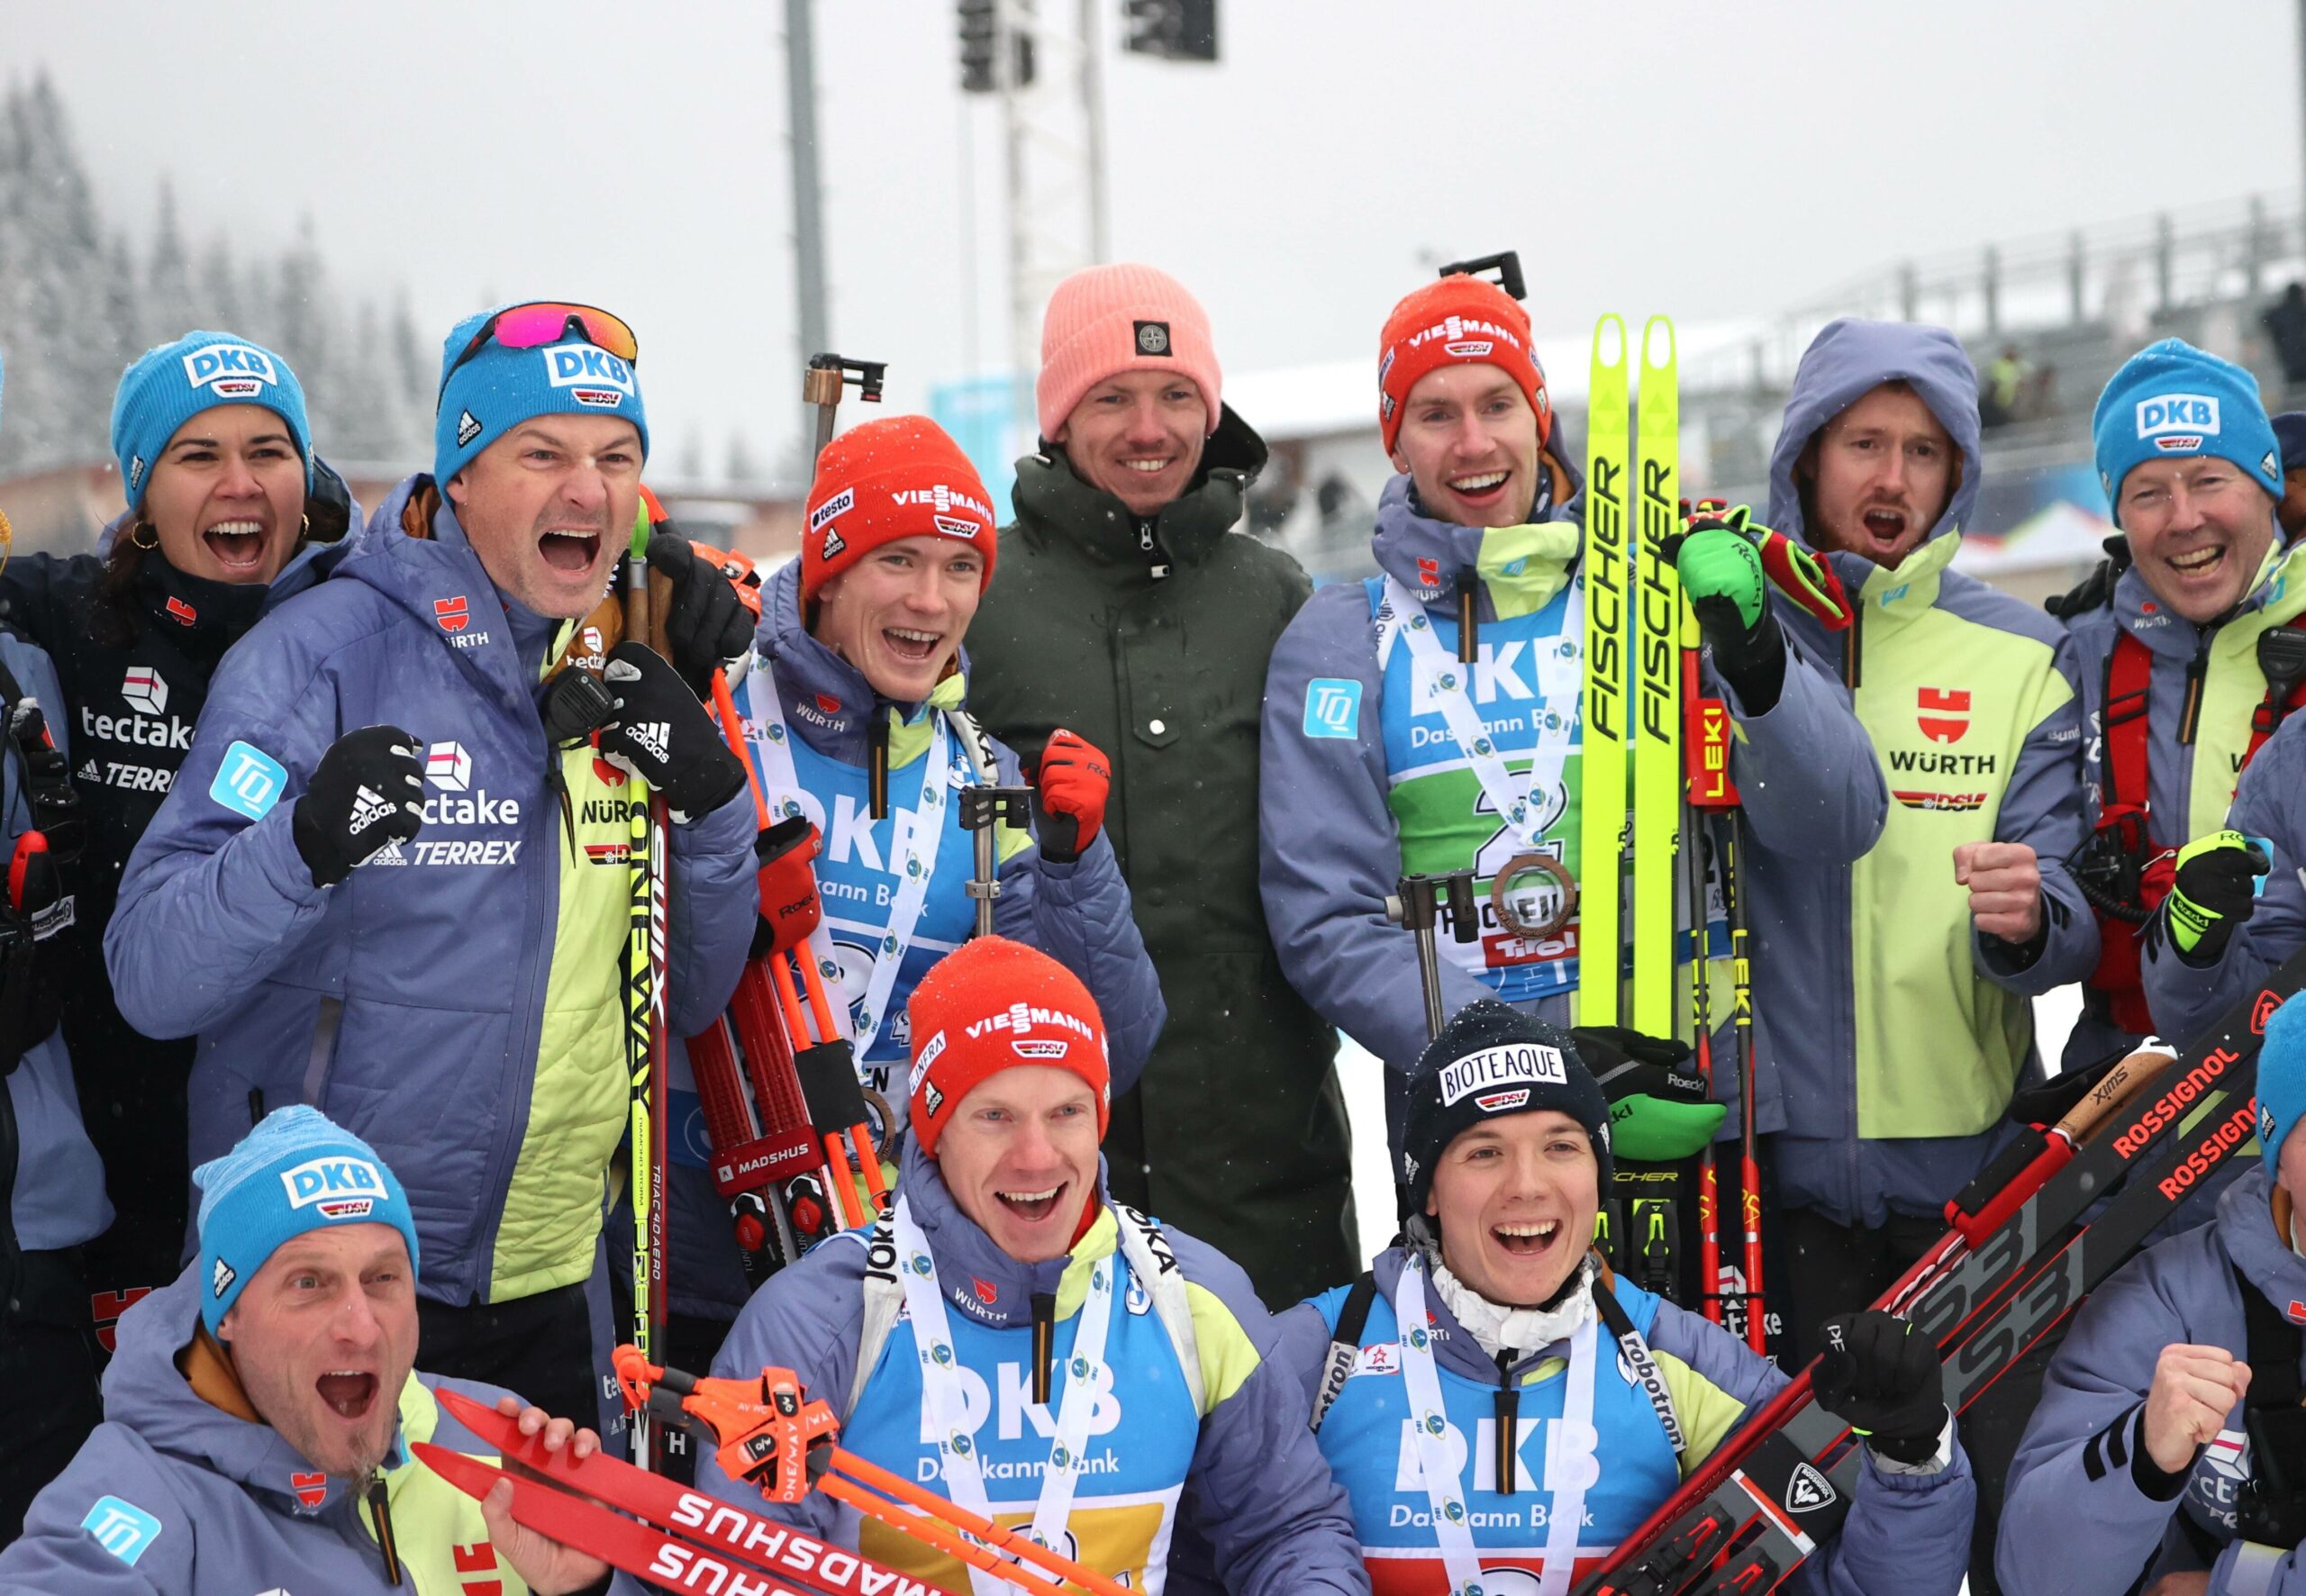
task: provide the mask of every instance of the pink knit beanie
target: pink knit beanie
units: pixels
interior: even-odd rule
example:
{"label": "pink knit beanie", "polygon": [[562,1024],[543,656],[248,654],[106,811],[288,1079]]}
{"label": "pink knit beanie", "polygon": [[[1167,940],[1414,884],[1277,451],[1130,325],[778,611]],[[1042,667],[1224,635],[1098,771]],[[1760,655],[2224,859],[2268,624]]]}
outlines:
{"label": "pink knit beanie", "polygon": [[1037,398],[1040,431],[1044,439],[1054,435],[1090,389],[1123,370],[1174,371],[1197,385],[1208,412],[1208,431],[1215,432],[1221,415],[1221,374],[1204,311],[1183,286],[1165,273],[1148,266],[1125,263],[1089,268],[1066,279],[1054,291],[1045,314]]}

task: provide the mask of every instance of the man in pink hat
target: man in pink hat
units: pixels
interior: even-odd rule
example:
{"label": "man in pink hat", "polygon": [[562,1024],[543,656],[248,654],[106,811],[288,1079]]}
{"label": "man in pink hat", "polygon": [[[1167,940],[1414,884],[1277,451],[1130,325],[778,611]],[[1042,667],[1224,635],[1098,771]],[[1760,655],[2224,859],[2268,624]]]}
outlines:
{"label": "man in pink hat", "polygon": [[1235,530],[1246,492],[1267,459],[1265,442],[1222,403],[1221,372],[1205,313],[1181,284],[1147,265],[1091,268],[1059,285],[1046,312],[1037,394],[1040,448],[1018,461],[1012,523],[999,536],[1002,582],[987,593],[971,630],[972,705],[987,729],[1030,761],[1055,728],[1074,730],[1112,756],[1106,821],[1168,1010],[1167,1025],[1136,1090],[1114,1102],[1107,1147],[1115,1195],[1208,1238],[1245,1267],[1266,1301],[1290,1302],[1351,1272],[1356,1248],[1346,1121],[1334,1070],[1335,1036],[1283,979],[1259,904],[1257,843],[1259,718],[1266,667],[1275,643],[1312,588],[1289,556]]}

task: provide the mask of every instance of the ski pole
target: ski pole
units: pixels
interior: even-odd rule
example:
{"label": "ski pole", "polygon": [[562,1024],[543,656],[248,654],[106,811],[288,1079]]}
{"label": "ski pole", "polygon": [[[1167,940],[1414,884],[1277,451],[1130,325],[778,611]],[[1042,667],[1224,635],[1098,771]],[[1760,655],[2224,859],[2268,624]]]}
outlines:
{"label": "ski pole", "polygon": [[[632,884],[627,962],[631,1007],[627,1031],[633,1247],[633,1326],[637,1345],[653,1347],[664,1319],[666,1294],[667,1124],[668,1062],[664,987],[668,891],[666,803],[661,794],[652,791],[632,808],[628,875]],[[623,567],[625,636],[663,654],[652,621],[645,549],[648,522],[643,507]],[[642,1416],[635,1415],[631,1440],[635,1464],[653,1470],[659,1463],[652,1429]]]}
{"label": "ski pole", "polygon": [[1462,944],[1475,941],[1480,932],[1473,870],[1441,875],[1407,874],[1399,879],[1396,893],[1385,900],[1387,920],[1412,931],[1415,943],[1430,1039],[1438,1037],[1446,1023],[1436,939],[1437,920],[1445,901],[1454,939]]}
{"label": "ski pole", "polygon": [[[1725,703],[1702,693],[1702,633],[1685,596],[1679,604],[1684,724],[1682,742],[1685,768],[1685,816],[1693,946],[1691,960],[1693,1042],[1697,1070],[1711,1097],[1713,1078],[1710,922],[1706,853],[1710,837],[1704,818],[1709,811],[1735,803],[1736,793],[1728,775],[1729,719]],[[1699,1201],[1701,1294],[1708,1321],[1720,1325],[1725,1319],[1720,1231],[1718,1156],[1711,1139],[1701,1151]]]}
{"label": "ski pole", "polygon": [[1745,1334],[1749,1349],[1766,1356],[1768,1352],[1764,1287],[1759,1171],[1756,1147],[1755,1062],[1749,957],[1749,915],[1747,882],[1742,877],[1742,812],[1733,807],[1725,812],[1722,875],[1730,927],[1733,1015],[1741,1113],[1740,1165]]}
{"label": "ski pole", "polygon": [[1001,824],[1022,827],[1030,824],[1030,795],[1028,788],[974,785],[962,789],[959,797],[959,824],[972,835],[974,871],[966,886],[966,893],[975,903],[975,935],[981,937],[994,934],[994,902],[1002,892],[997,877],[995,827]]}

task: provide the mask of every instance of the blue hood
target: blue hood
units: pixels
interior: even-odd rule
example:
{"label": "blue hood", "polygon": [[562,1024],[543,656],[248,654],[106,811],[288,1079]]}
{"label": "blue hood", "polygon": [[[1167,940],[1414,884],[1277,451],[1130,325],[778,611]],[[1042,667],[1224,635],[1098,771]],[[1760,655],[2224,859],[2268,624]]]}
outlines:
{"label": "blue hood", "polygon": [[[1793,468],[1805,448],[1825,424],[1874,388],[1894,379],[1910,383],[1950,436],[1960,455],[1960,475],[1948,505],[1924,541],[1957,530],[1969,520],[1982,481],[1976,372],[1954,335],[1941,328],[1910,323],[1841,319],[1829,323],[1814,339],[1800,362],[1771,461],[1769,526],[1814,548],[1803,515]],[[1875,567],[1861,556],[1836,552],[1832,557],[1847,586],[1857,594]]]}

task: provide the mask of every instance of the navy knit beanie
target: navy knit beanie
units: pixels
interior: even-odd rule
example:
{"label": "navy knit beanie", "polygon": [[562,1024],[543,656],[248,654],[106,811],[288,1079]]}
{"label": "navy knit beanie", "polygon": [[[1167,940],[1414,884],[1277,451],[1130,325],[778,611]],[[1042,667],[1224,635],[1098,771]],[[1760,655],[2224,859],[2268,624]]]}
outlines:
{"label": "navy knit beanie", "polygon": [[1404,1132],[1402,1180],[1408,1192],[1408,1213],[1423,1213],[1435,1166],[1451,1140],[1484,1119],[1558,1110],[1578,1122],[1589,1136],[1598,1163],[1600,1185],[1606,1190],[1612,1172],[1610,1103],[1566,1031],[1494,999],[1481,999],[1459,1011],[1421,1053],[1412,1073]]}

